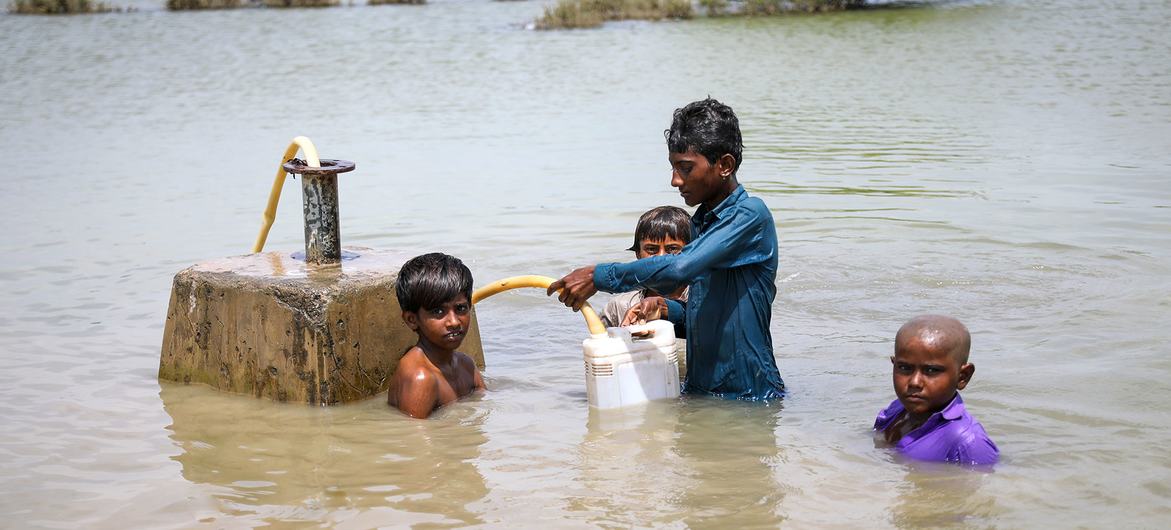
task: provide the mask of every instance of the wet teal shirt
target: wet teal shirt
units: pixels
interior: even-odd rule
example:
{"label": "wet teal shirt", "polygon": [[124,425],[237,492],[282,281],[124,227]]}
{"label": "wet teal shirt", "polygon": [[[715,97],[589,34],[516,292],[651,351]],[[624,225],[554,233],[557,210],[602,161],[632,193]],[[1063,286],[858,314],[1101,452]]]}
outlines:
{"label": "wet teal shirt", "polygon": [[684,324],[687,336],[687,372],[684,384],[684,392],[710,394],[728,398],[765,399],[780,397],[785,389],[773,356],[770,331],[771,307],[776,291],[775,282],[778,260],[777,236],[771,212],[759,198],[749,197],[741,185],[732,194],[710,211],[701,205],[692,218],[693,239],[679,254],[658,256],[627,263],[605,263],[595,267],[594,284],[599,290],[613,293],[648,287],[660,292],[669,292],[684,284],[691,286],[686,306],[669,301],[669,321]]}

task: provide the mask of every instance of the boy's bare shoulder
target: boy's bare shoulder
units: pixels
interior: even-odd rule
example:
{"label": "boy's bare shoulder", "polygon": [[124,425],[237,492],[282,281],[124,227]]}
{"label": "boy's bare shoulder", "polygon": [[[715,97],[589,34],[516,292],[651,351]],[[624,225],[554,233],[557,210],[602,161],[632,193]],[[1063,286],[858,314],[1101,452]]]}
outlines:
{"label": "boy's bare shoulder", "polygon": [[437,406],[439,379],[443,377],[430,362],[420,348],[414,346],[404,354],[400,360],[389,386],[387,402],[408,415],[417,418],[426,418]]}
{"label": "boy's bare shoulder", "polygon": [[396,379],[431,379],[436,376],[435,371],[420,347],[414,346],[407,351],[400,359],[394,375]]}

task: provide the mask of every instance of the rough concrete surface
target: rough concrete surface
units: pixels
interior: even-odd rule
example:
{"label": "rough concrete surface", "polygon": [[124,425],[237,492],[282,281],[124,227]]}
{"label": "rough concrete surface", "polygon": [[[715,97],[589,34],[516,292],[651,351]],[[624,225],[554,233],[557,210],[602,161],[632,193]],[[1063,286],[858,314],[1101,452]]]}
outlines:
{"label": "rough concrete surface", "polygon": [[[159,372],[159,379],[210,385],[216,389],[284,401],[328,405],[362,400],[384,392],[402,354],[418,340],[415,334],[403,324],[393,285],[402,264],[415,254],[348,247],[345,252],[360,255],[337,264],[317,266],[291,259],[288,253],[272,252],[231,257],[195,265],[175,275],[165,326]],[[472,357],[481,368],[485,364],[474,311],[471,327],[460,349]]]}

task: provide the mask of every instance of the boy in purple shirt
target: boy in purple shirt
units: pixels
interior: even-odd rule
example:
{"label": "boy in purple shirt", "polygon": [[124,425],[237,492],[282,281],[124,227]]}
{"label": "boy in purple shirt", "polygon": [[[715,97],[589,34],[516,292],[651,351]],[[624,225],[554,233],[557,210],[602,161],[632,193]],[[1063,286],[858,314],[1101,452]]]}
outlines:
{"label": "boy in purple shirt", "polygon": [[967,327],[954,318],[936,315],[924,315],[912,319],[900,328],[895,338],[895,354],[891,358],[896,399],[875,418],[874,430],[881,433],[886,441],[908,457],[920,460],[940,461],[965,465],[993,464],[997,461],[999,452],[980,424],[967,413],[958,391],[966,387],[974,372],[974,365],[968,362],[971,340]]}

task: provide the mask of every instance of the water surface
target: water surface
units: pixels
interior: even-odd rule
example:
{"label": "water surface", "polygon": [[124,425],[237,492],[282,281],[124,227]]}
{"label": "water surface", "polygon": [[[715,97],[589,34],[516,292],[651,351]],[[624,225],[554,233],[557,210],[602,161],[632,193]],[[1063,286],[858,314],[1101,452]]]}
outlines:
{"label": "water surface", "polygon": [[[1171,65],[1170,8],[1165,2],[1005,1],[805,17],[613,24],[593,31],[531,32],[521,27],[542,10],[539,2],[436,1],[424,6],[168,13],[152,2],[130,15],[0,18],[0,140],[10,165],[1,175],[6,213],[0,245],[0,478],[0,515],[14,528],[483,526],[842,527],[1165,527],[1171,520],[1168,401],[1171,397]],[[534,291],[496,296],[478,308],[492,391],[419,423],[387,409],[380,400],[327,409],[278,404],[155,380],[171,276],[191,263],[249,251],[280,150],[297,134],[309,135],[326,157],[353,159],[359,170],[341,177],[343,240],[349,245],[458,254],[470,264],[479,284],[518,273],[557,275],[593,261],[625,260],[637,214],[656,205],[682,203],[672,190],[661,133],[675,107],[710,94],[735,107],[747,143],[740,180],[771,207],[779,230],[781,258],[772,332],[789,397],[768,406],[690,398],[609,414],[590,413],[585,401],[579,344],[587,332],[577,316]],[[973,330],[976,374],[964,397],[1005,455],[993,474],[910,464],[875,446],[867,430],[892,396],[887,358],[896,328],[923,311],[956,315]],[[268,247],[298,251],[302,234],[291,184]]]}

